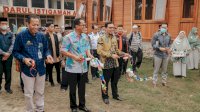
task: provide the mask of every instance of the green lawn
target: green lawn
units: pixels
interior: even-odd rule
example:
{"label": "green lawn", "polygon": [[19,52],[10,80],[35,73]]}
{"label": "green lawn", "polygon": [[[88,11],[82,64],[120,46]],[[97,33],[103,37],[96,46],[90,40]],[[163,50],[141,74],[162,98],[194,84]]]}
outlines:
{"label": "green lawn", "polygon": [[[171,61],[168,67],[168,82],[166,87],[163,87],[160,81],[161,77],[159,74],[159,82],[158,87],[154,88],[153,89],[152,82],[153,81],[142,82],[134,80],[134,82],[132,83],[127,83],[126,79],[123,77],[119,83],[119,90],[122,95],[129,104],[133,105],[132,109],[133,108],[139,110],[143,112],[200,112],[200,75],[198,70],[188,70],[187,73],[187,78],[181,79],[183,78],[175,78],[172,73],[172,64]],[[147,74],[147,76],[152,76],[153,69],[152,64],[152,60],[150,59],[144,59],[141,67],[139,71],[139,73],[143,74]]]}

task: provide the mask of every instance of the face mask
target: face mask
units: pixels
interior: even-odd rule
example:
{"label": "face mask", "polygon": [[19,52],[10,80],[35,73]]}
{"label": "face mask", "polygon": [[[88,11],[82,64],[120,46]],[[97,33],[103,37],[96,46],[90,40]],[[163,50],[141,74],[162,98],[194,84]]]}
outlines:
{"label": "face mask", "polygon": [[168,31],[164,28],[161,28],[160,31],[162,33],[166,33]]}
{"label": "face mask", "polygon": [[1,26],[2,31],[3,30],[7,30],[8,26],[4,25],[5,26]]}

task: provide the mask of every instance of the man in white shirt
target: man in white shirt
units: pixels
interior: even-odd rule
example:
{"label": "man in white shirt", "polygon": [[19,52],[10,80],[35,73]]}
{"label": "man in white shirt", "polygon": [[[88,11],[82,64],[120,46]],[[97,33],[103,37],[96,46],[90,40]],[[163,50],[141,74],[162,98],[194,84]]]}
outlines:
{"label": "man in white shirt", "polygon": [[[98,28],[99,30],[98,25],[94,24],[96,25],[92,25],[92,29],[93,31],[89,34],[88,34],[90,41],[91,51],[92,55],[96,58],[99,58],[99,55],[97,53],[97,42],[99,37]],[[93,67],[91,67],[92,79],[94,80],[99,77],[98,73],[98,69]]]}

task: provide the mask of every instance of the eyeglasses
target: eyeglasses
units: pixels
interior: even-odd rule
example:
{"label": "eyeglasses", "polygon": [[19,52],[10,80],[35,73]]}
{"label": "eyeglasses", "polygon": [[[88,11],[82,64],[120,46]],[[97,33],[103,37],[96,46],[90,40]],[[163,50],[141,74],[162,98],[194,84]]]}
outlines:
{"label": "eyeglasses", "polygon": [[86,25],[84,24],[80,25],[78,26],[86,27]]}
{"label": "eyeglasses", "polygon": [[115,27],[107,27],[110,29],[115,29]]}

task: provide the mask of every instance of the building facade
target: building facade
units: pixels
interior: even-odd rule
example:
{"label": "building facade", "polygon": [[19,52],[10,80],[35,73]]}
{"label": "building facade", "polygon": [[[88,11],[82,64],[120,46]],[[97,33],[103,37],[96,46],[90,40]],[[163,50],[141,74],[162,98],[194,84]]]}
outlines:
{"label": "building facade", "polygon": [[70,21],[76,17],[81,17],[85,19],[87,24],[88,30],[91,31],[92,24],[104,25],[105,21],[112,21],[116,26],[122,24],[129,33],[132,29],[132,25],[135,24],[141,26],[141,30],[142,34],[144,40],[151,40],[153,33],[157,31],[160,24],[164,23],[168,23],[169,32],[172,36],[174,40],[179,32],[179,31],[184,30],[188,34],[190,30],[193,26],[200,28],[200,0],[0,0],[0,12],[4,16],[9,18],[9,24],[13,23],[18,25],[25,24],[25,18],[31,13],[35,13],[41,17],[41,24],[43,25],[47,22],[53,22],[61,26],[66,25],[71,25],[73,21]]}
{"label": "building facade", "polygon": [[14,24],[18,26],[18,27],[22,25],[26,25],[26,20],[29,14],[36,14],[41,17],[40,23],[41,21],[41,26],[44,26],[47,22],[51,22],[60,26],[68,25],[72,25],[72,19],[74,19],[76,15],[76,0],[0,0],[0,11],[1,15],[8,18],[9,24],[12,30],[12,24]]}
{"label": "building facade", "polygon": [[172,36],[173,39],[176,38],[177,34],[182,30],[186,32],[188,34],[192,27],[198,27],[200,30],[200,0],[87,0],[87,18],[89,28],[91,28],[91,24],[96,23],[102,25],[107,21],[109,20],[113,21],[116,26],[120,24],[122,24],[128,31],[129,33],[132,29],[132,25],[137,23],[140,27],[141,25],[141,30],[143,37],[144,40],[149,40],[151,39],[153,34],[158,30],[159,25],[163,23],[167,23],[168,24],[169,32]]}

